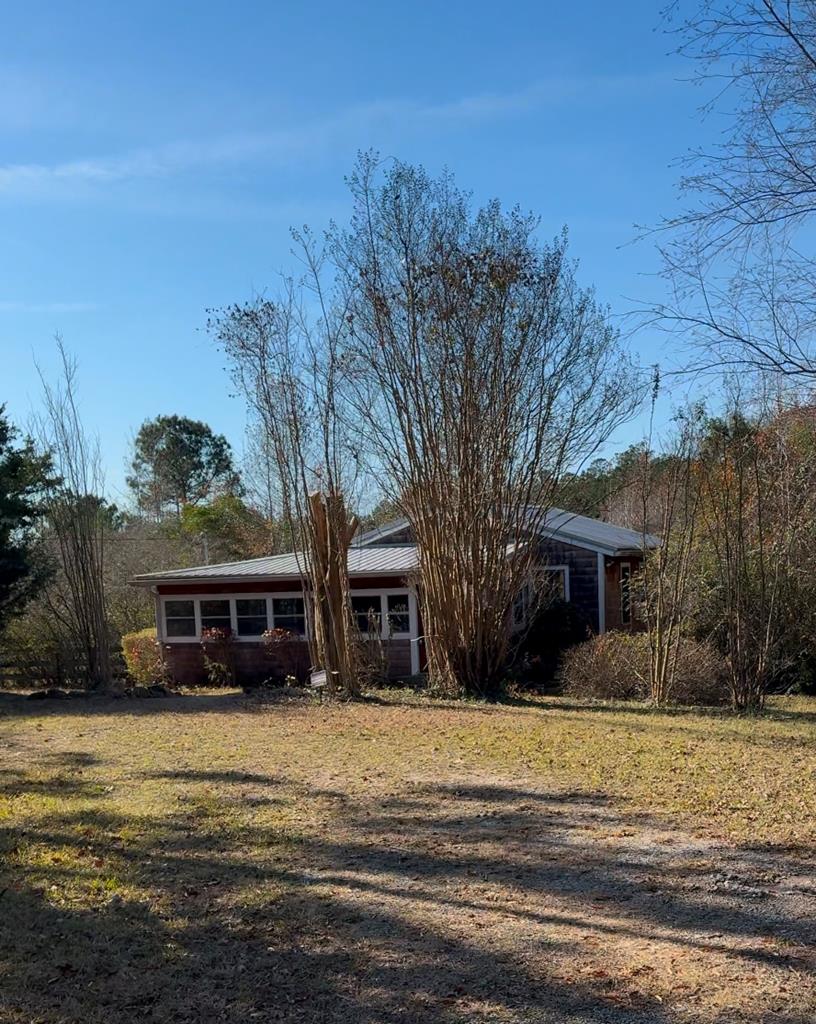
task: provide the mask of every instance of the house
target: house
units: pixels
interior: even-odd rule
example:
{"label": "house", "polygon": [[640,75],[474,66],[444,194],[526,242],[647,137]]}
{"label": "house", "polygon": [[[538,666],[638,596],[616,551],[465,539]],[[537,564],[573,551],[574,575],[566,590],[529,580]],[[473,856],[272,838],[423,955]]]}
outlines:
{"label": "house", "polygon": [[[155,598],[157,634],[166,651],[172,676],[181,684],[201,681],[203,668],[200,640],[203,628],[220,627],[230,630],[237,678],[243,682],[258,682],[271,674],[262,634],[271,629],[287,630],[305,644],[309,624],[302,584],[304,569],[302,554],[290,553],[236,562],[143,574],[131,580],[135,585],[150,588]],[[655,547],[658,539],[619,526],[552,508],[545,516],[539,539],[542,571],[552,575],[556,592],[580,609],[595,632],[634,628],[629,583],[641,560],[644,546]],[[389,676],[399,679],[419,673],[423,659],[421,618],[414,581],[419,568],[418,551],[407,520],[398,520],[357,536],[350,551],[348,564],[352,609],[364,635],[376,624],[387,655]]]}

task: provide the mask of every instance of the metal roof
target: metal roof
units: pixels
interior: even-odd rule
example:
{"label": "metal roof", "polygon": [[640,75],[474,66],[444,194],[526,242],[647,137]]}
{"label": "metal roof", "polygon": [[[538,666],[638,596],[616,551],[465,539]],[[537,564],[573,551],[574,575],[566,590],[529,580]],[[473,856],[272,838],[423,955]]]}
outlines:
{"label": "metal roof", "polygon": [[[142,574],[133,578],[132,583],[143,584],[196,580],[234,581],[300,578],[306,568],[306,557],[301,553],[292,552],[248,560]],[[558,509],[550,509],[546,514],[541,532],[546,537],[613,556],[643,550],[644,536],[637,531]],[[385,575],[404,575],[419,569],[419,556],[416,544],[379,544],[384,538],[405,528],[408,524],[407,519],[399,519],[359,536],[349,551],[348,566],[350,576]],[[661,543],[657,537],[647,534],[645,540],[646,548],[656,548]]]}
{"label": "metal roof", "polygon": [[[199,566],[188,568],[141,574],[133,578],[132,582],[140,584],[194,580],[232,580],[286,578],[300,578],[306,567],[306,557],[301,553],[294,552],[242,561]],[[354,548],[349,551],[348,567],[350,575],[402,575],[419,567],[419,560],[416,545],[373,548]]]}
{"label": "metal roof", "polygon": [[[644,540],[646,548],[659,547],[660,539],[650,534],[644,535],[640,532],[603,521],[551,507],[545,514],[543,523],[536,523],[545,536],[578,546],[585,546],[609,555],[644,550]],[[385,538],[406,528],[408,521],[402,517],[358,536],[354,545],[364,547],[381,543]],[[531,508],[530,516],[535,520],[535,513]]]}
{"label": "metal roof", "polygon": [[646,534],[603,521],[553,508],[545,514],[542,532],[545,536],[578,546],[587,546],[594,549],[600,549],[603,553],[611,555],[657,547],[661,544],[655,535]]}
{"label": "metal roof", "polygon": [[375,545],[387,538],[407,528],[409,524],[407,518],[399,518],[386,523],[357,535],[352,541],[352,546],[359,547]]}

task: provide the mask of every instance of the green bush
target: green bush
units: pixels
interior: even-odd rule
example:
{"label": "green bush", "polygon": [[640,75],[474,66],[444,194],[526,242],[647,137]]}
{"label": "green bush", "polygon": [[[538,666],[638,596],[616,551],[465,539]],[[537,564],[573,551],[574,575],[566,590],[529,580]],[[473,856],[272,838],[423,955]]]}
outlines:
{"label": "green bush", "polygon": [[[609,632],[570,649],[564,657],[563,670],[564,692],[575,696],[602,699],[649,700],[649,646],[647,633]],[[696,704],[717,705],[728,700],[727,669],[723,658],[711,643],[682,637],[678,653],[676,674],[670,699],[673,703],[691,705]]]}
{"label": "green bush", "polygon": [[141,630],[124,634],[121,641],[122,650],[128,674],[135,682],[141,685],[147,685],[161,680],[164,673],[160,649],[157,639],[155,628],[146,628]]}

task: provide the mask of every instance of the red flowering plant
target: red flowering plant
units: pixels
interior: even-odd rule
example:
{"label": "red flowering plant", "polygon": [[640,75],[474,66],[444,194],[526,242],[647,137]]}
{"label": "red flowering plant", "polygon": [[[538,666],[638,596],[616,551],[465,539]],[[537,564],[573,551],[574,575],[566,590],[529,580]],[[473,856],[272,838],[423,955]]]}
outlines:
{"label": "red flowering plant", "polygon": [[235,671],[232,630],[228,627],[208,627],[202,629],[200,642],[203,654],[204,667],[208,682],[214,686],[229,686],[235,684]]}

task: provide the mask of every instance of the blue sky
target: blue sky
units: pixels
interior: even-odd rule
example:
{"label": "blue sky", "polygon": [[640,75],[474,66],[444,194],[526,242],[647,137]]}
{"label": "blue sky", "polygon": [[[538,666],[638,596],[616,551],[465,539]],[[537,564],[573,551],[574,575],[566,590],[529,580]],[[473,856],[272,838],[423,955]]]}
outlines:
{"label": "blue sky", "polygon": [[[115,4],[89,1],[7,3],[0,50],[0,395],[21,425],[39,401],[35,359],[49,376],[55,369],[55,331],[79,361],[82,405],[87,426],[101,436],[111,495],[121,501],[129,443],[143,418],[173,412],[206,420],[241,452],[245,413],[203,328],[207,308],[242,300],[274,284],[278,272],[291,266],[288,226],[342,220],[350,208],[343,181],[359,150],[371,147],[437,172],[447,165],[479,201],[494,196],[539,213],[544,237],[568,226],[582,276],[618,314],[662,293],[653,242],[632,243],[636,224],[652,223],[676,209],[677,157],[711,138],[717,125],[700,120],[701,93],[682,79],[691,70],[672,55],[653,2],[513,3],[316,3],[227,2]],[[665,358],[663,337],[647,332],[635,338],[634,349],[648,363]],[[615,439],[623,445],[643,432],[642,419]]]}

